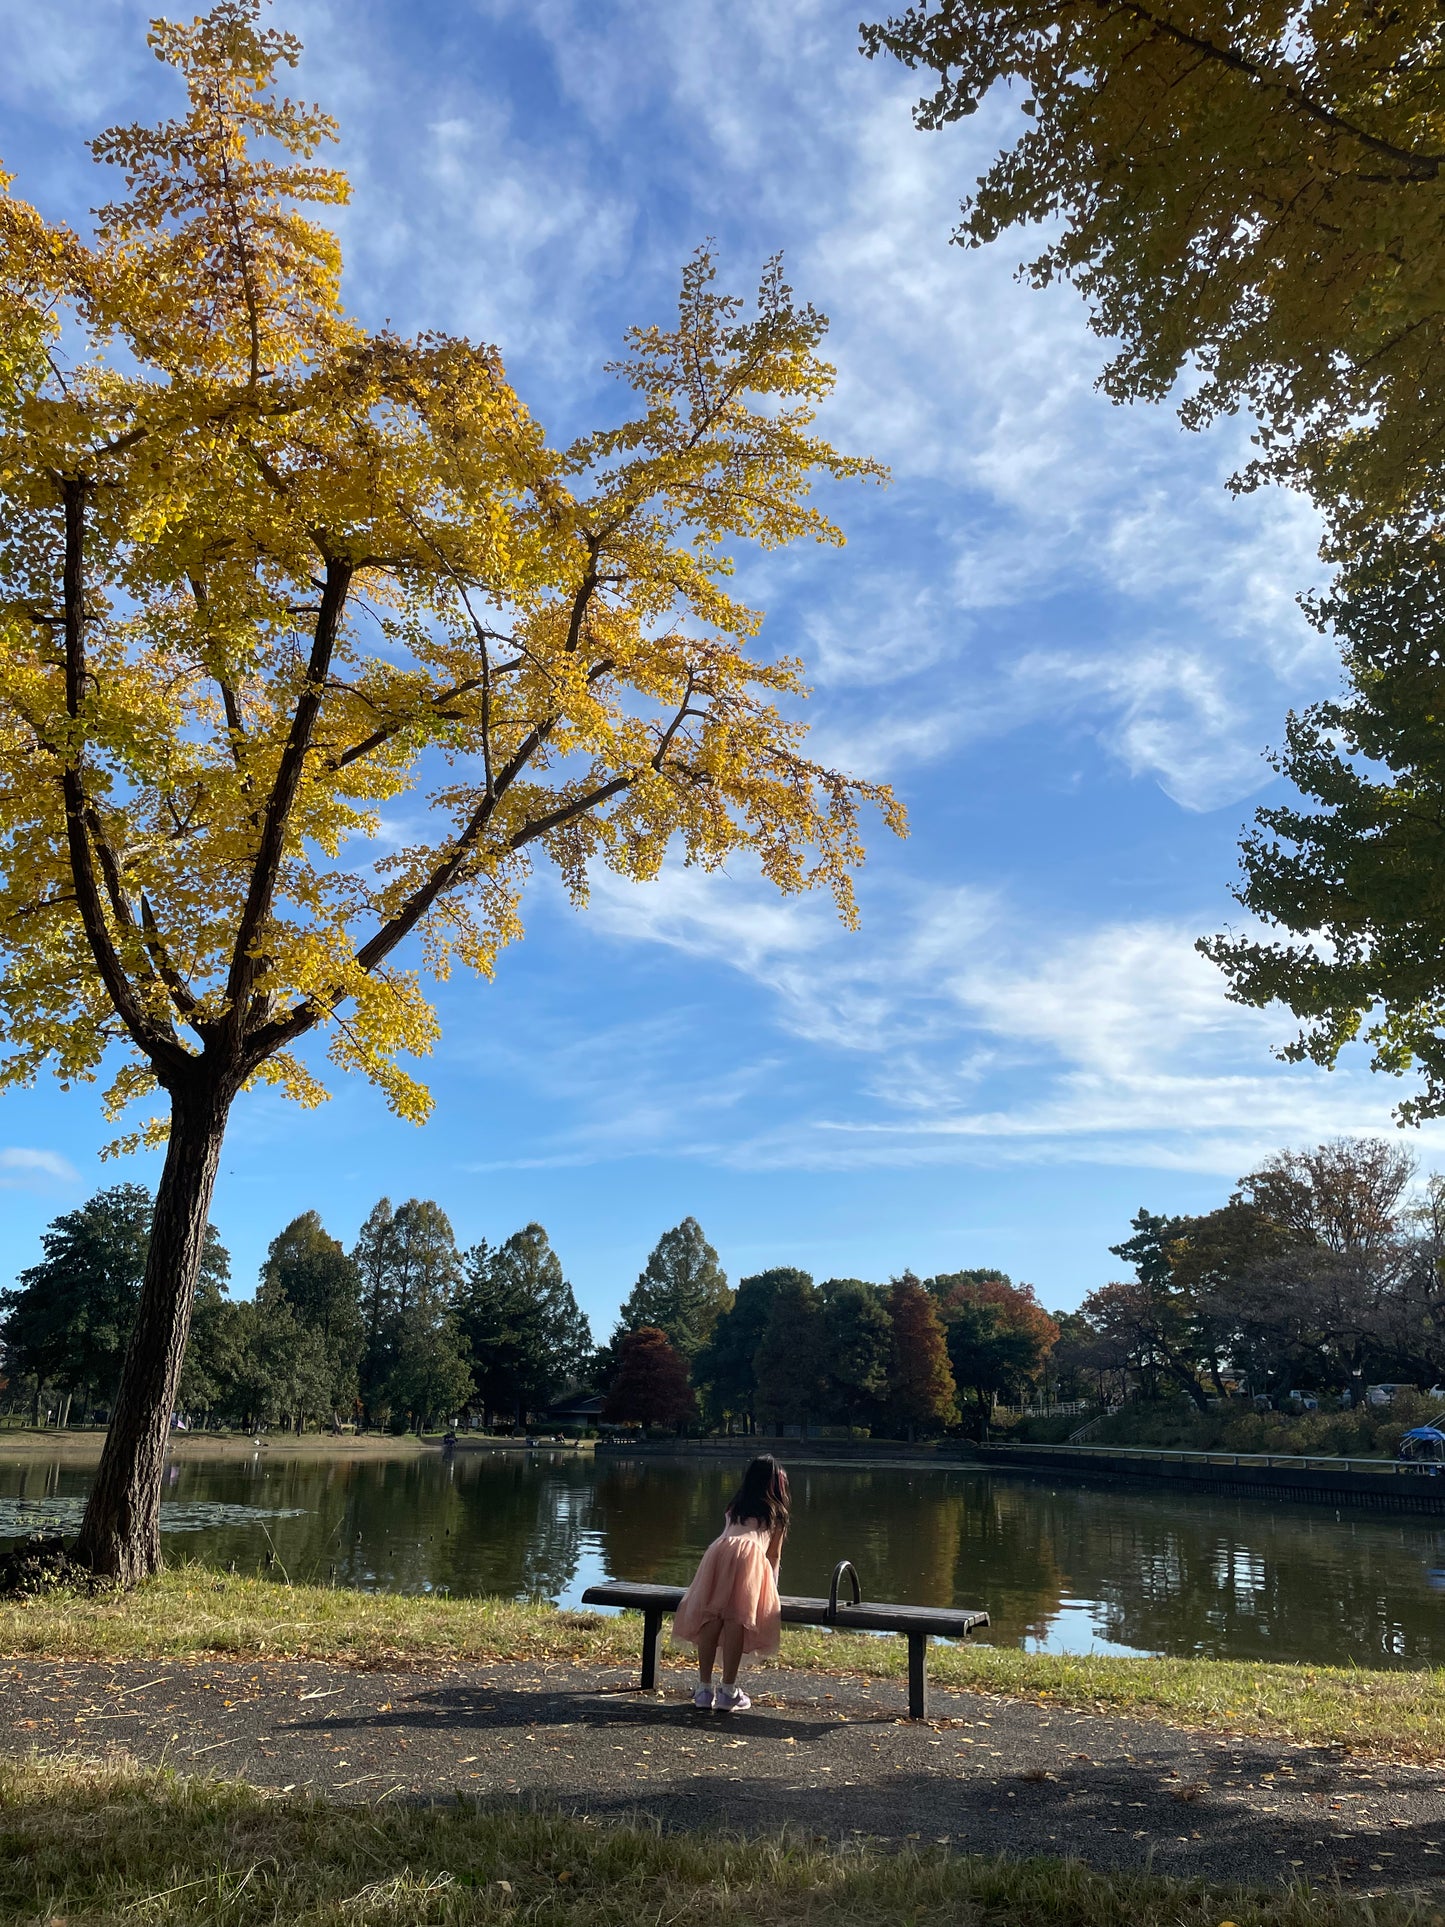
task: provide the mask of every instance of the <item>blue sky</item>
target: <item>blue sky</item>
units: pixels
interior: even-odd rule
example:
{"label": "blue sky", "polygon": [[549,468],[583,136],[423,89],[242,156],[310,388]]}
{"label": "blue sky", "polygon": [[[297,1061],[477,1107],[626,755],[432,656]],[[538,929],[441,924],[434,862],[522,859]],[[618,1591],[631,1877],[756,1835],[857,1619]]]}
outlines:
{"label": "blue sky", "polygon": [[[981,255],[947,245],[958,199],[1009,126],[1006,103],[938,136],[912,129],[908,76],[856,54],[857,0],[278,0],[272,14],[308,43],[300,87],[340,117],[354,200],[341,216],[350,304],[367,322],[450,329],[497,342],[520,393],[557,438],[617,416],[623,399],[603,369],[630,323],[667,318],[686,255],[713,236],[725,280],[746,291],[778,248],[799,293],[829,313],[840,384],[822,422],[833,441],[890,463],[892,486],[838,496],[849,547],[747,561],[743,591],[768,611],[768,642],[806,658],[815,742],[827,759],[895,784],[911,812],[906,843],[873,830],[858,934],[842,932],[825,901],[779,899],[747,871],[707,878],[677,869],[647,888],[604,879],[581,915],[541,878],[493,986],[453,980],[440,994],[445,1040],[428,1070],[437,1108],[424,1130],[394,1121],[369,1087],[344,1086],[320,1113],[298,1113],[264,1092],[237,1106],[214,1211],[245,1293],[274,1231],[311,1206],[347,1241],[378,1194],[436,1196],[465,1242],[544,1222],[593,1321],[604,1331],[660,1231],[691,1211],[735,1277],[773,1262],[868,1278],[991,1263],[1036,1284],[1046,1304],[1067,1308],[1118,1270],[1108,1252],[1137,1208],[1204,1209],[1268,1150],[1345,1131],[1386,1129],[1400,1087],[1371,1078],[1360,1059],[1332,1077],[1274,1061],[1285,1018],[1232,1008],[1192,940],[1240,917],[1228,895],[1240,825],[1271,785],[1263,755],[1288,709],[1337,686],[1336,662],[1292,601],[1319,576],[1311,513],[1277,493],[1231,500],[1223,483],[1248,446],[1245,424],[1188,437],[1165,409],[1116,409],[1093,390],[1102,353],[1072,292],[1019,286],[1017,238]],[[77,220],[108,191],[82,145],[101,125],[171,111],[171,81],[143,47],[147,6],[127,0],[0,0],[0,159],[45,211]],[[0,1094],[0,1281],[33,1258],[43,1224],[103,1182],[153,1177],[152,1161],[97,1162],[108,1133],[91,1092]],[[1410,1137],[1426,1164],[1445,1162],[1437,1129]]]}

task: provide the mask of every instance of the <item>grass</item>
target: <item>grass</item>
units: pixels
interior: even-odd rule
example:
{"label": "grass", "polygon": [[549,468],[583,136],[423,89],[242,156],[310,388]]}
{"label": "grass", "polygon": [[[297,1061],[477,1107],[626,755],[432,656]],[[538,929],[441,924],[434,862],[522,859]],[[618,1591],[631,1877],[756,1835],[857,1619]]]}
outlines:
{"label": "grass", "polygon": [[[80,1598],[63,1592],[0,1605],[0,1654],[125,1661],[217,1656],[326,1659],[354,1665],[425,1666],[460,1661],[545,1661],[635,1668],[640,1646],[640,1620],[492,1598],[455,1599],[286,1584],[181,1564],[134,1593]],[[1028,1654],[1013,1648],[970,1644],[932,1648],[929,1675],[937,1685],[1101,1713],[1120,1712],[1202,1730],[1339,1746],[1379,1757],[1419,1761],[1445,1759],[1445,1672],[1430,1669],[1383,1671],[1226,1661]],[[780,1663],[837,1675],[901,1679],[907,1672],[903,1640],[787,1628]]]}
{"label": "grass", "polygon": [[1266,1893],[1144,1876],[1103,1875],[1060,1861],[1002,1862],[933,1851],[890,1854],[866,1848],[828,1848],[811,1839],[663,1833],[644,1823],[598,1825],[581,1819],[452,1804],[432,1806],[342,1805],[311,1795],[271,1794],[245,1784],[133,1770],[30,1761],[0,1763],[0,1922],[37,1927],[94,1927],[143,1921],[153,1927],[356,1927],[460,1927],[463,1922],[506,1927],[813,1927],[1186,1927],[1440,1927],[1441,1915],[1430,1903],[1286,1891]]}

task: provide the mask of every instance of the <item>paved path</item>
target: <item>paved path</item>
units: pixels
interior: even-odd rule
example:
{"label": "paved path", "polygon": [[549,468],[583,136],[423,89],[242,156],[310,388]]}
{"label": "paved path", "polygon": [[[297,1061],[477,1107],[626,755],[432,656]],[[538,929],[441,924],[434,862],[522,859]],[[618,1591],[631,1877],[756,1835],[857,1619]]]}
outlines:
{"label": "paved path", "polygon": [[1071,1855],[1095,1865],[1257,1883],[1303,1878],[1356,1891],[1445,1886],[1445,1769],[1374,1766],[1329,1750],[1191,1734],[1148,1722],[935,1691],[930,1724],[902,1720],[899,1682],[852,1683],[795,1671],[757,1675],[754,1710],[731,1718],[693,1713],[678,1673],[656,1695],[633,1691],[622,1671],[511,1664],[368,1672],[325,1663],[82,1663],[28,1660],[0,1663],[0,1748],[95,1758],[120,1755],[282,1787],[311,1786],[347,1799],[452,1794],[531,1799],[599,1814],[650,1813],[675,1826],[796,1827],[827,1838],[943,1842],[962,1852]]}

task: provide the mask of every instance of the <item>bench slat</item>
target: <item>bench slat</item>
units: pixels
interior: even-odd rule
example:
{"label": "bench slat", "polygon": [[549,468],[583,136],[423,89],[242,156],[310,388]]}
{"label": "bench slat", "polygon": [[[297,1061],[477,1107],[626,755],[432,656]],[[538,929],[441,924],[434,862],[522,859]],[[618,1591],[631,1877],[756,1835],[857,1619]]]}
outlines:
{"label": "bench slat", "polygon": [[[980,1609],[944,1609],[867,1601],[857,1606],[841,1602],[830,1617],[827,1599],[784,1595],[779,1599],[784,1624],[831,1625],[840,1629],[908,1633],[930,1633],[947,1637],[960,1637],[990,1624],[988,1612]],[[675,1611],[686,1589],[681,1586],[625,1582],[603,1582],[588,1588],[583,1595],[583,1604],[606,1604],[665,1613]]]}
{"label": "bench slat", "polygon": [[[940,1609],[882,1603],[840,1604],[830,1612],[828,1600],[784,1595],[780,1601],[783,1622],[906,1634],[909,1644],[909,1716],[919,1720],[927,1717],[926,1645],[929,1634],[960,1638],[991,1623],[985,1610]],[[645,1690],[656,1686],[663,1614],[675,1612],[686,1590],[680,1586],[612,1581],[590,1586],[582,1596],[583,1604],[639,1608],[645,1614],[641,1682]]]}

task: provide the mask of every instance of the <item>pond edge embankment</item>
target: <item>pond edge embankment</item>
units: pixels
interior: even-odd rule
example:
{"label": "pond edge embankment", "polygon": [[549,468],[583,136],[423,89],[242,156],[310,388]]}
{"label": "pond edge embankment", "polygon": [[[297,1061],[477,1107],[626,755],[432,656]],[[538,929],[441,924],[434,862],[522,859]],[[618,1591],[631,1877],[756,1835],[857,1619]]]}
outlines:
{"label": "pond edge embankment", "polygon": [[934,1444],[875,1441],[817,1441],[759,1436],[721,1440],[598,1443],[597,1461],[658,1458],[744,1460],[761,1449],[777,1452],[790,1466],[970,1470],[1074,1482],[1165,1486],[1249,1497],[1419,1515],[1445,1515],[1445,1476],[1390,1461],[1337,1460],[1279,1455],[1186,1452],[1163,1449],[944,1441]]}

